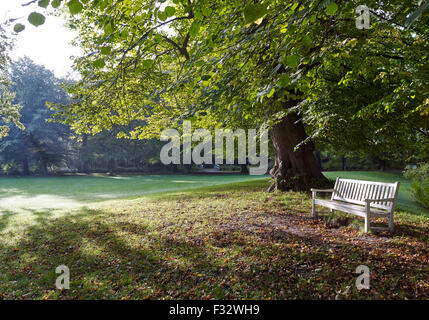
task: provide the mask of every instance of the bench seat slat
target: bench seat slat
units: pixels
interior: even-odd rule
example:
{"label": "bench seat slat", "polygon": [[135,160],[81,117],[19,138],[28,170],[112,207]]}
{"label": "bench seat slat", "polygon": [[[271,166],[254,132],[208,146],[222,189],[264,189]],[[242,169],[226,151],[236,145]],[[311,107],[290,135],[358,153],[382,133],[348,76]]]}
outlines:
{"label": "bench seat slat", "polygon": [[[332,209],[346,212],[358,215],[364,217],[366,216],[366,212],[364,206],[350,204],[350,203],[343,202],[335,200],[315,199],[315,204],[324,206],[325,207]],[[389,214],[387,213],[389,212],[374,208],[371,208],[370,211],[371,215],[384,216],[384,217]]]}

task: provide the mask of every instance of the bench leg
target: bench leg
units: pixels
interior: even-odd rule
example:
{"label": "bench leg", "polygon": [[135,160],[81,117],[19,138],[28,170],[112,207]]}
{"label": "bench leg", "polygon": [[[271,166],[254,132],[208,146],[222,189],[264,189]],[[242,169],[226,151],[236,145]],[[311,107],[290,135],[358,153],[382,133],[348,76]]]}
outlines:
{"label": "bench leg", "polygon": [[366,216],[365,217],[364,228],[364,232],[367,233],[370,227],[370,223],[368,215]]}
{"label": "bench leg", "polygon": [[370,203],[368,202],[366,202],[365,207],[364,228],[364,232],[367,233],[369,231],[370,227]]}
{"label": "bench leg", "polygon": [[313,192],[312,201],[312,218],[316,218],[317,215],[316,210],[315,199],[314,201],[315,196]]}
{"label": "bench leg", "polygon": [[313,199],[312,204],[312,217],[315,218],[317,217],[316,208],[314,201]]}
{"label": "bench leg", "polygon": [[393,213],[392,211],[389,215],[389,222],[388,220],[389,231],[392,232],[394,231],[394,220]]}

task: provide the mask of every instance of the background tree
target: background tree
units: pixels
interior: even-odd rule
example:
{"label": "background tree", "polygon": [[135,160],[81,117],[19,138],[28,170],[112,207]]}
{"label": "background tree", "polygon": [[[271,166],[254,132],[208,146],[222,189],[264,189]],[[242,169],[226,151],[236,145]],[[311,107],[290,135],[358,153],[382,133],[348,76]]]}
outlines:
{"label": "background tree", "polygon": [[[10,130],[10,134],[0,142],[0,158],[5,172],[9,174],[47,174],[61,172],[126,172],[159,171],[172,168],[163,168],[160,164],[159,154],[162,143],[158,140],[144,140],[118,139],[117,134],[125,129],[118,125],[113,126],[110,130],[99,133],[93,136],[73,136],[69,127],[65,125],[51,122],[52,111],[46,105],[59,103],[66,105],[69,101],[68,95],[60,85],[70,86],[72,82],[57,78],[48,70],[42,66],[36,64],[28,58],[24,58],[13,64],[10,76],[14,84],[11,88],[17,95],[13,94],[14,102],[22,105],[22,121],[25,125],[25,131],[13,126]],[[143,125],[143,122],[133,122],[126,125],[127,130]]]}
{"label": "background tree", "polygon": [[0,25],[0,139],[8,135],[10,128],[9,123],[14,123],[18,128],[23,129],[23,125],[19,122],[20,116],[19,112],[20,106],[13,103],[14,97],[15,97],[14,93],[10,91],[10,87],[11,83],[7,75],[8,68],[9,64],[8,52],[11,46],[11,41],[7,38],[6,33],[2,25]]}
{"label": "background tree", "polygon": [[154,140],[118,139],[117,135],[121,128],[115,126],[111,130],[102,132],[95,135],[84,135],[81,142],[76,149],[77,157],[75,163],[71,163],[70,167],[75,167],[81,172],[95,172],[106,171],[110,173],[131,172],[158,172],[163,169],[159,158],[160,151],[162,144],[159,140]]}
{"label": "background tree", "polygon": [[50,166],[59,165],[64,161],[70,147],[68,138],[70,134],[68,127],[57,123],[48,123],[47,120],[52,113],[47,107],[45,103],[49,101],[67,103],[68,98],[66,93],[59,87],[60,80],[54,77],[53,73],[41,66],[36,64],[26,57],[13,64],[12,68],[11,77],[13,84],[12,88],[16,93],[15,102],[22,105],[21,113],[22,115],[21,121],[25,126],[25,130],[21,130],[13,128],[10,132],[9,136],[3,139],[1,147],[3,161],[7,163],[12,161],[20,164],[22,173],[26,175],[30,174],[31,165],[34,167],[33,171],[48,174]]}

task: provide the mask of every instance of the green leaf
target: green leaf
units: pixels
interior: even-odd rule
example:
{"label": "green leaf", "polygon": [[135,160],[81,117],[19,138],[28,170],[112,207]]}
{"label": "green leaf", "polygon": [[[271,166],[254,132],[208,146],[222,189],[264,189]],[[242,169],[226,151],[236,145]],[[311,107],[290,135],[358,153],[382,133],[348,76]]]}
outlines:
{"label": "green leaf", "polygon": [[129,34],[128,30],[125,29],[121,31],[120,36],[122,39],[127,39],[129,35]]}
{"label": "green leaf", "polygon": [[334,2],[332,2],[326,6],[326,14],[329,15],[335,15],[335,14],[338,10],[338,5]]}
{"label": "green leaf", "polygon": [[194,10],[194,18],[197,20],[201,20],[203,19],[203,15],[201,11],[199,10]]}
{"label": "green leaf", "polygon": [[134,70],[135,74],[139,74],[143,72],[143,68],[140,66],[139,66]]}
{"label": "green leaf", "polygon": [[152,67],[153,63],[153,60],[149,59],[146,59],[142,61],[142,63],[143,67],[148,68]]}
{"label": "green leaf", "polygon": [[271,90],[267,95],[267,98],[271,98],[275,92],[275,88],[273,86]]}
{"label": "green leaf", "polygon": [[154,41],[158,43],[162,42],[163,39],[161,34],[156,34],[154,38]]}
{"label": "green leaf", "polygon": [[175,16],[174,15],[176,11],[174,7],[168,6],[167,6],[164,11],[167,15],[169,17]]}
{"label": "green leaf", "polygon": [[39,0],[38,2],[38,6],[45,8],[47,8],[50,2],[50,0]]}
{"label": "green leaf", "polygon": [[291,11],[295,11],[299,4],[299,2],[295,2],[292,6],[290,10]]}
{"label": "green leaf", "polygon": [[196,21],[194,21],[191,26],[189,32],[190,36],[194,37],[195,36],[197,35],[199,30],[201,26],[201,23]]}
{"label": "green leaf", "polygon": [[18,33],[24,30],[25,28],[26,27],[22,24],[18,23],[16,24],[15,24],[14,28],[14,32]]}
{"label": "green leaf", "polygon": [[211,15],[212,11],[213,10],[209,7],[205,7],[202,9],[202,13],[205,14],[203,15],[207,17]]}
{"label": "green leaf", "polygon": [[105,60],[102,58],[98,59],[97,59],[93,64],[95,68],[100,68],[104,67],[105,63]]}
{"label": "green leaf", "polygon": [[167,18],[167,14],[165,12],[161,11],[158,12],[158,17],[161,21],[165,21]]}
{"label": "green leaf", "polygon": [[54,0],[51,2],[51,6],[54,8],[58,8],[61,4],[62,0]]}
{"label": "green leaf", "polygon": [[310,37],[307,35],[305,35],[302,40],[305,46],[310,47],[312,45],[312,41]]}
{"label": "green leaf", "polygon": [[290,75],[284,74],[283,73],[280,77],[278,84],[283,88],[286,88],[291,82],[291,80],[289,76]]}
{"label": "green leaf", "polygon": [[105,26],[104,24],[104,33],[107,35],[111,34],[113,31],[113,27],[111,22],[108,22],[108,24],[107,22]]}
{"label": "green leaf", "polygon": [[262,17],[266,14],[266,6],[262,4],[257,3],[255,4],[249,4],[244,10],[244,15],[246,23],[251,23],[257,20]]}
{"label": "green leaf", "polygon": [[108,47],[104,47],[101,49],[101,53],[104,55],[106,55],[110,54],[111,50],[111,47],[107,46]]}
{"label": "green leaf", "polygon": [[69,8],[70,12],[72,15],[80,13],[83,9],[83,5],[81,4],[79,0],[72,0],[68,2],[67,5]]}
{"label": "green leaf", "polygon": [[44,14],[43,16],[42,14],[35,12],[31,12],[28,18],[28,20],[32,25],[36,26],[36,27],[41,25],[44,24],[45,20]]}
{"label": "green leaf", "polygon": [[290,67],[294,68],[298,66],[300,61],[300,58],[296,55],[291,55],[293,56],[288,56],[286,59],[286,64]]}

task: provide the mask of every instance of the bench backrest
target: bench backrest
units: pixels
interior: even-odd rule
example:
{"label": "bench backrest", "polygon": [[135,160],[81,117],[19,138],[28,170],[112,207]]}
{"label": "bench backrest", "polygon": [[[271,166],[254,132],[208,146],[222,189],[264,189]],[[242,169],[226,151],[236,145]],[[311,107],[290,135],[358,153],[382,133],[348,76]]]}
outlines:
{"label": "bench backrest", "polygon": [[[391,183],[387,183],[368,181],[349,179],[345,179],[337,178],[332,196],[332,200],[338,200],[356,204],[365,205],[365,199],[376,199],[397,198],[399,187],[399,182]],[[388,210],[393,210],[394,203],[390,202],[372,202],[370,207],[372,207]]]}

